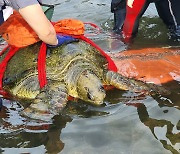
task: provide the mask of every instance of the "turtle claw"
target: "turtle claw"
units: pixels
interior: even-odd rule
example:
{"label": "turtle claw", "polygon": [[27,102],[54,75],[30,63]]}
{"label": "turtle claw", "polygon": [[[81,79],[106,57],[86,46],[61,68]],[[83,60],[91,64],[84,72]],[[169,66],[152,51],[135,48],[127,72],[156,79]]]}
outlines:
{"label": "turtle claw", "polygon": [[26,108],[25,110],[21,111],[21,115],[25,117],[28,117],[29,118],[43,121],[50,122],[54,116],[54,114],[46,112],[36,111],[32,108]]}
{"label": "turtle claw", "polygon": [[50,84],[42,90],[36,97],[34,101],[32,102],[30,106],[22,111],[22,115],[33,119],[37,119],[45,121],[49,121],[54,116],[59,114],[63,109],[66,105],[68,100],[67,99],[68,95],[67,94],[67,90],[66,90],[64,85],[62,84],[57,85],[53,84]]}
{"label": "turtle claw", "polygon": [[36,98],[35,103],[32,103],[29,107],[25,109],[21,112],[23,116],[24,116],[28,117],[32,119],[36,119],[46,121],[50,121],[54,116],[59,114],[66,105],[66,102],[58,102],[50,101],[49,103],[45,102],[41,101],[43,100],[37,99]]}

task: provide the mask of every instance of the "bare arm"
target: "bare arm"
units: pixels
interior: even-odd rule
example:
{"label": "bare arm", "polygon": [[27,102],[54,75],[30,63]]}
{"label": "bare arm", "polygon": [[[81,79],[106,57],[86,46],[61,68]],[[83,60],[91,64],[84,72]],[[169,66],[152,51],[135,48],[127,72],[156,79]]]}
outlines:
{"label": "bare arm", "polygon": [[56,37],[56,33],[54,28],[50,22],[46,17],[40,5],[39,4],[36,4],[32,5],[22,8],[19,9],[19,12],[26,21],[32,28],[37,34],[42,41],[48,44],[53,45],[57,45],[58,41]]}

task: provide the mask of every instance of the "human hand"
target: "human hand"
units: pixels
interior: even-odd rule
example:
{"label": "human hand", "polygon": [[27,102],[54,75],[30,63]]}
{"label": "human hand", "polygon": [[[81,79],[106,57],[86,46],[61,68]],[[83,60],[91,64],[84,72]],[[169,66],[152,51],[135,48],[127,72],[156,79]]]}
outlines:
{"label": "human hand", "polygon": [[57,45],[49,45],[49,44],[46,46],[51,47],[57,47],[62,45],[63,44],[67,44],[73,42],[78,42],[79,40],[70,36],[66,35],[62,35],[58,34],[57,37],[58,42]]}

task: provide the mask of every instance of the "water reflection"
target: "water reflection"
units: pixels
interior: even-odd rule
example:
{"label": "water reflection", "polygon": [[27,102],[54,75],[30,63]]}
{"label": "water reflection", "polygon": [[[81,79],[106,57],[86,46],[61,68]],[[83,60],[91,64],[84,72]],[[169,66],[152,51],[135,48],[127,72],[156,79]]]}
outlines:
{"label": "water reflection", "polygon": [[[152,97],[124,91],[114,90],[108,91],[104,106],[100,107],[96,107],[90,106],[81,101],[75,102],[70,101],[64,112],[58,116],[55,116],[51,123],[45,123],[41,121],[35,121],[31,119],[27,119],[19,115],[19,112],[22,108],[15,102],[4,100],[4,105],[0,114],[0,153],[63,153],[67,154],[78,153],[96,153],[100,154],[109,153],[131,153],[140,154],[145,153],[153,154],[180,153],[180,81],[173,81],[166,84],[172,91],[171,95],[166,96],[156,95]],[[169,35],[166,28],[158,18],[142,18],[138,35],[132,44],[128,47],[117,37],[109,33],[113,26],[112,15],[110,12],[110,1],[100,1],[94,0],[91,2],[88,0],[83,1],[75,0],[68,0],[64,1],[54,0],[50,2],[60,4],[55,9],[54,21],[69,17],[69,10],[71,10],[71,17],[77,18],[81,20],[94,22],[102,28],[103,32],[98,35],[91,36],[91,38],[107,52],[119,52],[130,48],[135,49],[139,48],[173,46],[179,46],[178,42],[169,39]],[[6,45],[2,44],[0,50]]]}
{"label": "water reflection", "polygon": [[[165,96],[167,97],[161,96],[154,96],[153,99],[157,101],[158,106],[154,107],[151,107],[155,105],[150,104],[146,103],[148,102],[145,97],[137,100],[133,99],[131,99],[131,101],[122,102],[124,103],[128,106],[132,106],[136,108],[137,109],[137,113],[141,122],[147,127],[150,129],[154,137],[162,144],[164,148],[170,151],[174,154],[178,154],[180,151],[180,110],[179,112],[180,106],[179,99],[179,95],[178,93],[174,93],[172,92],[171,96]],[[179,88],[178,91],[179,93]]]}
{"label": "water reflection", "polygon": [[[21,151],[30,151],[26,149],[29,148],[33,148],[38,147],[44,145],[45,149],[47,153],[56,153],[60,152],[64,148],[64,144],[61,140],[60,138],[61,130],[65,127],[67,123],[73,121],[71,120],[73,119],[68,116],[64,115],[55,116],[52,123],[51,124],[45,123],[38,121],[29,120],[19,116],[18,113],[17,113],[13,115],[17,118],[13,120],[20,120],[22,124],[13,124],[13,121],[11,121],[11,117],[9,111],[12,110],[7,108],[4,105],[0,114],[1,133],[0,136],[1,140],[0,141],[0,151],[2,152],[7,150],[8,151],[6,148],[10,149],[17,148],[23,148],[25,149]],[[18,153],[20,153],[20,149]]]}
{"label": "water reflection", "polygon": [[[18,112],[22,108],[15,102],[7,102],[0,113],[0,124],[1,129],[0,134],[0,143],[1,151],[7,151],[14,148],[18,148],[22,152],[30,152],[36,147],[44,146],[44,150],[48,153],[58,153],[62,151],[66,147],[68,143],[64,143],[61,137],[62,130],[66,128],[67,125],[71,125],[72,121],[80,119],[88,123],[88,119],[97,117],[106,119],[106,120],[112,116],[116,116],[116,120],[122,109],[122,105],[126,106],[128,111],[130,115],[137,114],[139,118],[141,123],[143,123],[145,127],[148,127],[155,139],[159,141],[163,146],[166,149],[170,151],[174,154],[178,153],[180,149],[180,119],[176,116],[179,115],[179,94],[174,88],[174,92],[169,96],[161,96],[157,95],[153,97],[147,96],[140,94],[127,92],[114,89],[107,92],[107,96],[105,100],[106,105],[99,107],[94,107],[84,103],[80,101],[76,102],[70,101],[63,113],[59,115],[54,117],[52,123],[45,123],[41,121],[34,121],[20,116]],[[132,107],[136,109],[136,113],[133,113],[127,108]],[[98,133],[101,137],[101,127],[97,127],[98,129]],[[73,130],[78,134],[82,134],[81,130]],[[89,125],[81,125],[82,129],[86,128]],[[72,138],[71,142],[76,142],[76,137]],[[104,125],[108,125],[107,121],[103,121]],[[113,139],[117,139],[118,133],[116,137],[113,134]],[[117,128],[113,126],[114,131],[117,132]],[[173,98],[173,103],[167,100],[172,100]],[[119,116],[119,122],[121,122],[121,118]],[[150,102],[149,103],[149,99],[154,101]],[[84,142],[80,143],[83,146]],[[114,121],[111,119],[110,123]],[[103,143],[103,137],[101,141]],[[109,133],[113,131],[112,129]],[[29,147],[31,150],[28,150]],[[8,150],[6,149],[8,146]],[[123,111],[122,114],[123,117]]]}
{"label": "water reflection", "polygon": [[[156,119],[150,117],[146,107],[144,104],[138,103],[140,104],[136,104],[138,114],[141,122],[150,129],[155,138],[161,142],[164,148],[171,151],[173,154],[178,153],[180,149],[178,149],[178,145],[180,145],[179,140],[180,142],[180,132],[178,132],[180,124],[180,119],[176,124],[170,123],[172,122],[164,119],[160,120]],[[168,112],[168,110],[163,111],[166,112]],[[177,149],[176,147],[177,145]]]}

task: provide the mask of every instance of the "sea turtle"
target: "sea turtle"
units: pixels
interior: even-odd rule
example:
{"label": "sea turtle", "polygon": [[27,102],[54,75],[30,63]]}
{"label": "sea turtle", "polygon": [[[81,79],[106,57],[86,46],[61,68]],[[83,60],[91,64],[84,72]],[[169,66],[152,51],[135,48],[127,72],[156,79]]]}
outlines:
{"label": "sea turtle", "polygon": [[[37,62],[38,52],[40,47],[40,43],[37,43],[28,47],[20,49],[12,58],[9,62],[3,78],[3,88],[11,94],[15,100],[17,100],[20,102],[30,102],[28,107],[24,109],[22,113],[27,116],[34,119],[49,120],[55,115],[59,113],[66,105],[68,100],[69,95],[83,100],[91,103],[95,105],[100,105],[102,104],[106,94],[105,95],[104,85],[111,85],[119,89],[126,90],[130,90],[135,92],[146,91],[151,91],[153,87],[149,85],[137,80],[125,77],[115,72],[108,70],[107,65],[108,63],[106,59],[98,50],[87,43],[82,41],[71,43],[54,48],[48,48],[46,58],[46,74],[48,82],[44,88],[40,89],[38,78],[37,66]],[[0,63],[4,57],[0,56]]]}

